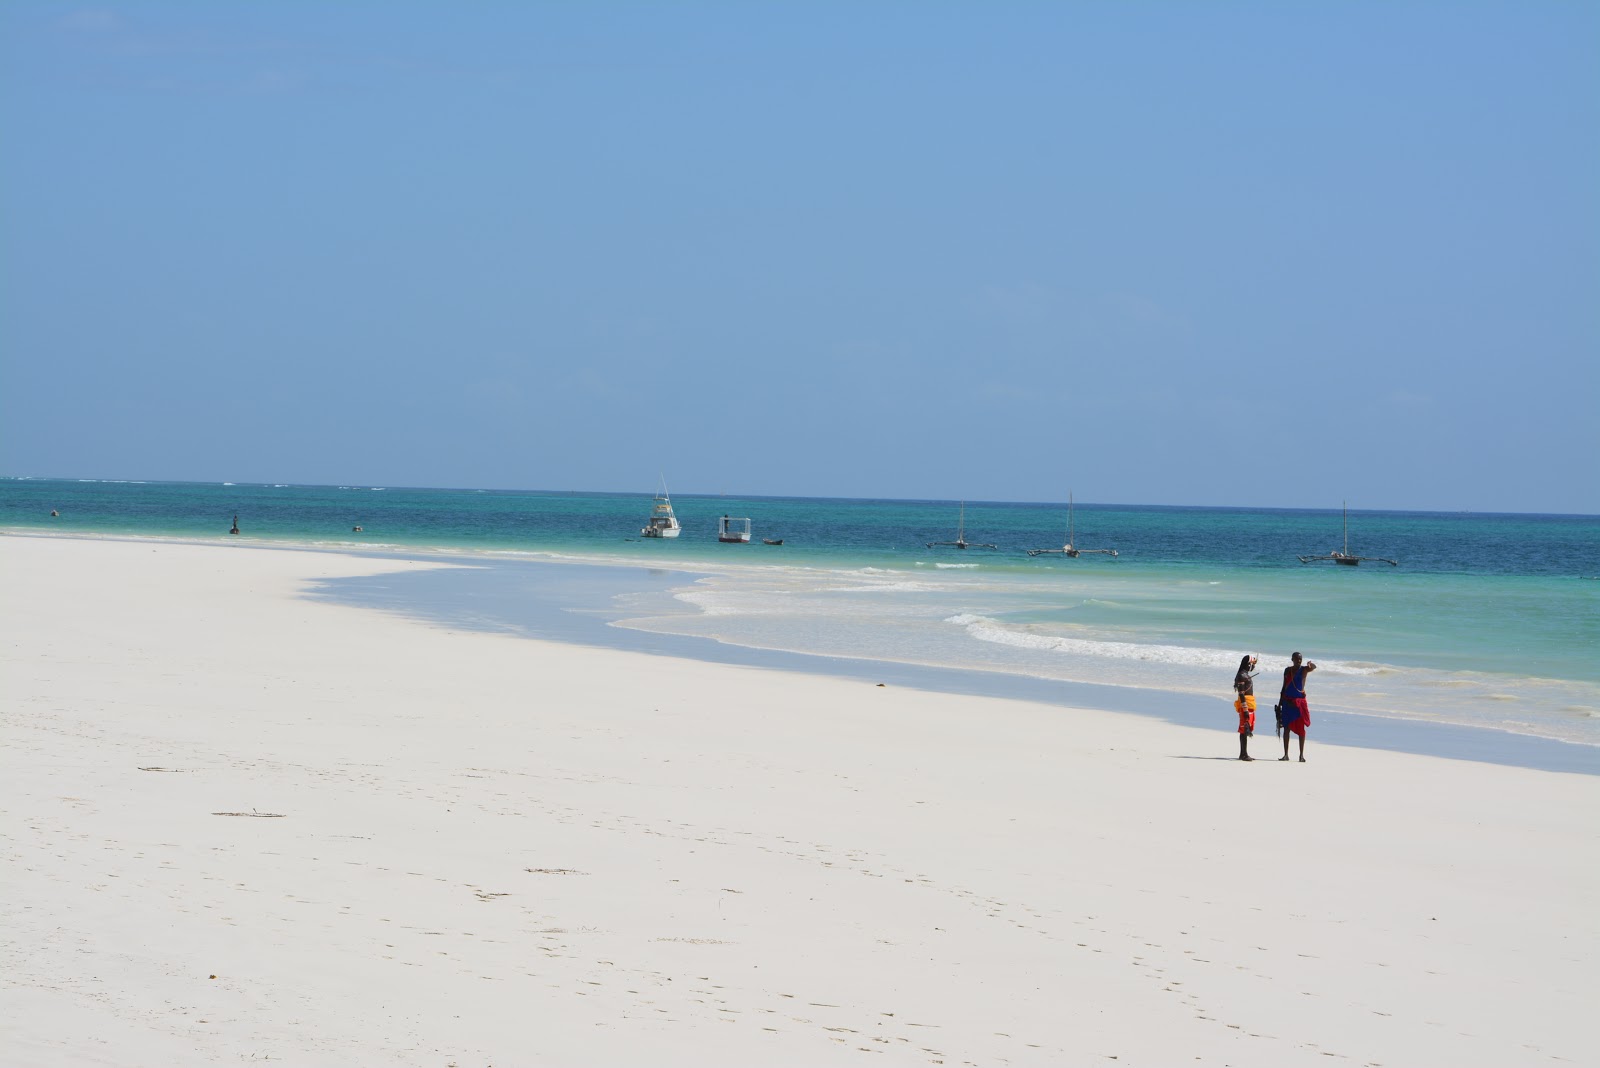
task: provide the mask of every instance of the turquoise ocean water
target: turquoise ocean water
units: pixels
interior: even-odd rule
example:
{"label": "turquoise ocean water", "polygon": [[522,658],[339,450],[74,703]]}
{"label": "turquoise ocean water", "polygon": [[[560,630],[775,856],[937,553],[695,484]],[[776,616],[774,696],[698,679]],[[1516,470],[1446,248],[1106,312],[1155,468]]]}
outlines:
{"label": "turquoise ocean water", "polygon": [[[1066,504],[966,502],[965,537],[998,549],[927,547],[956,537],[957,502],[676,496],[683,535],[667,542],[639,538],[652,494],[118,482],[0,478],[0,529],[217,541],[644,567],[658,574],[601,606],[624,627],[764,649],[971,669],[1067,681],[1151,688],[1224,698],[1241,653],[1261,654],[1260,693],[1269,694],[1290,651],[1301,650],[1320,665],[1312,688],[1313,708],[1496,729],[1600,746],[1600,517],[1351,511],[1349,548],[1362,556],[1397,558],[1399,567],[1302,565],[1295,557],[1342,547],[1341,511],[1076,505],[1076,542],[1081,548],[1117,548],[1118,556],[1028,557],[1024,549],[1061,546],[1067,526]],[[715,525],[721,514],[752,517],[754,543],[719,545]],[[242,535],[226,533],[237,513]]]}

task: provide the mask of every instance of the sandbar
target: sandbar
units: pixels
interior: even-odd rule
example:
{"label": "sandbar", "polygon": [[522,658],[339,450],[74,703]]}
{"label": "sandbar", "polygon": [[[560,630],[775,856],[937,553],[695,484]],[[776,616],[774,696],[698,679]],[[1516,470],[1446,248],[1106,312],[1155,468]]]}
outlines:
{"label": "sandbar", "polygon": [[[1586,1015],[1600,981],[1600,777],[1310,742],[1307,763],[1239,762],[1227,721],[1210,730],[1102,709],[962,694],[540,640],[429,624],[304,596],[320,580],[450,565],[236,545],[0,537],[4,714],[0,724],[4,934],[0,1002],[9,1063],[30,1065],[349,1064],[436,1065],[1328,1065],[1594,1063],[1600,1048]],[[1269,732],[1253,752],[1276,757]]]}

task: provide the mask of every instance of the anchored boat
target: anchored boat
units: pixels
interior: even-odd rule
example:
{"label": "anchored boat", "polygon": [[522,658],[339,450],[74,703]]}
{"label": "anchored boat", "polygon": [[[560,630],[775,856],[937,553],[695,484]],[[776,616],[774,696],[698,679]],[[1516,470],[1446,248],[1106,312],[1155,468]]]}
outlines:
{"label": "anchored boat", "polygon": [[1066,542],[1061,549],[1031,549],[1026,552],[1030,557],[1058,553],[1070,558],[1075,558],[1085,554],[1102,554],[1114,557],[1119,555],[1116,549],[1083,549],[1075,546],[1074,513],[1074,504],[1072,494],[1069,490],[1069,525]]}
{"label": "anchored boat", "polygon": [[719,542],[728,543],[748,543],[751,538],[751,521],[748,517],[742,518],[733,518],[725,515],[719,520],[718,537]]}
{"label": "anchored boat", "polygon": [[968,543],[964,537],[964,500],[961,504],[958,522],[958,535],[956,541],[936,542],[926,543],[927,547],[949,546],[964,550],[970,548],[979,548],[996,549],[997,545],[985,543]]}
{"label": "anchored boat", "polygon": [[1392,566],[1398,566],[1397,560],[1385,558],[1371,558],[1354,555],[1349,552],[1348,535],[1348,512],[1346,503],[1343,510],[1344,515],[1343,530],[1344,544],[1342,550],[1333,550],[1324,555],[1300,556],[1298,558],[1302,564],[1330,561],[1338,565],[1357,566],[1364,561],[1387,563]]}
{"label": "anchored boat", "polygon": [[681,532],[681,525],[676,517],[663,479],[660,493],[654,499],[652,510],[646,525],[640,532],[641,536],[648,538],[677,538]]}

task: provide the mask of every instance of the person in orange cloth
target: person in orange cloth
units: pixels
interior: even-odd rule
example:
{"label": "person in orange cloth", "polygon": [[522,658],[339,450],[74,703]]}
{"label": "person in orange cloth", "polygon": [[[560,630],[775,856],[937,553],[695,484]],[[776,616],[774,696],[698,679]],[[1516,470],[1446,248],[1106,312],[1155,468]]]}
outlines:
{"label": "person in orange cloth", "polygon": [[1233,684],[1236,695],[1234,706],[1239,716],[1238,730],[1240,747],[1238,760],[1249,761],[1255,759],[1248,754],[1248,739],[1252,737],[1255,724],[1256,701],[1253,691],[1253,680],[1257,657],[1248,653],[1242,659]]}

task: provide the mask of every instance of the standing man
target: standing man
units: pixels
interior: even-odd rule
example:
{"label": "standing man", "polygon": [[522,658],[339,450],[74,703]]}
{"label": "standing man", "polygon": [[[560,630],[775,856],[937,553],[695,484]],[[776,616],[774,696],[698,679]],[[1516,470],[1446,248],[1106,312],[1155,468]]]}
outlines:
{"label": "standing man", "polygon": [[1249,737],[1253,736],[1255,721],[1256,702],[1253,692],[1253,680],[1257,657],[1252,654],[1247,654],[1242,659],[1233,684],[1236,694],[1234,706],[1239,716],[1239,724],[1238,728],[1240,749],[1238,760],[1249,761],[1255,759],[1248,754],[1247,743]]}
{"label": "standing man", "polygon": [[1305,677],[1316,669],[1316,665],[1309,661],[1302,663],[1302,655],[1297,651],[1292,654],[1290,666],[1284,669],[1280,701],[1283,731],[1284,754],[1279,761],[1289,761],[1289,736],[1291,731],[1299,737],[1299,761],[1304,762],[1305,733],[1310,720],[1305,688]]}

